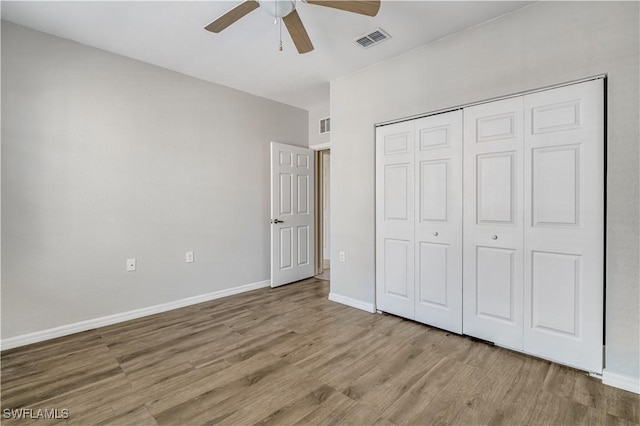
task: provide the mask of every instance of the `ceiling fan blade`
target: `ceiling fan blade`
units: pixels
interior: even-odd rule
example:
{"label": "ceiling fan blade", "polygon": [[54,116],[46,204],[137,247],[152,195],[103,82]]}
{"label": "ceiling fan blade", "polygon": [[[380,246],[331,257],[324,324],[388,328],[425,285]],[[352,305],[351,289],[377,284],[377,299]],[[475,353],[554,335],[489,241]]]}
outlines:
{"label": "ceiling fan blade", "polygon": [[225,29],[232,24],[260,6],[256,0],[246,0],[206,26],[205,29],[214,33],[218,33]]}
{"label": "ceiling fan blade", "polygon": [[307,3],[316,5],[329,7],[365,15],[370,16],[376,16],[379,10],[381,4],[380,0],[356,0],[352,1],[342,0],[307,0]]}
{"label": "ceiling fan blade", "polygon": [[297,49],[300,54],[312,51],[314,48],[303,24],[296,9],[282,18]]}

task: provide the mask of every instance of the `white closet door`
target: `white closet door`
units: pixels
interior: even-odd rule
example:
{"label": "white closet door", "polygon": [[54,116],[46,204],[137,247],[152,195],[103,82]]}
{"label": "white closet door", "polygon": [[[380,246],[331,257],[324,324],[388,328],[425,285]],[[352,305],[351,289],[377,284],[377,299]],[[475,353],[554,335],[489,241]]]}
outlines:
{"label": "white closet door", "polygon": [[416,177],[415,206],[416,217],[415,230],[415,275],[416,297],[415,320],[457,333],[462,333],[462,110],[446,113],[415,120],[416,149],[415,158],[415,173]]}
{"label": "white closet door", "polygon": [[415,299],[414,282],[414,123],[410,121],[381,127],[376,129],[376,294],[376,306],[380,310],[414,320],[414,303]]}
{"label": "white closet door", "polygon": [[602,372],[604,217],[604,141],[603,80],[596,80],[525,96],[525,260],[524,264],[525,308],[524,348],[526,352],[594,372]]}
{"label": "white closet door", "polygon": [[523,349],[523,151],[523,97],[518,97],[471,107],[464,109],[464,239],[463,330],[465,334],[492,341],[497,344],[519,350]]}

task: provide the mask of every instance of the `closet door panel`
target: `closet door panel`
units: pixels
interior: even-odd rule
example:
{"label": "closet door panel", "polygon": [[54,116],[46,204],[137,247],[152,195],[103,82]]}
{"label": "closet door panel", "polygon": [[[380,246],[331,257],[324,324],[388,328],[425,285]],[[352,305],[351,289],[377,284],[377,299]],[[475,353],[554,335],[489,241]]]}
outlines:
{"label": "closet door panel", "polygon": [[450,304],[449,300],[451,296],[448,288],[451,284],[449,278],[450,272],[449,268],[450,244],[440,244],[424,242],[420,242],[418,247],[419,253],[419,262],[417,266],[419,271],[418,294],[419,294],[418,303],[422,309],[424,305],[440,309],[447,309]]}
{"label": "closet door panel", "polygon": [[604,91],[602,80],[594,80],[525,96],[525,262],[524,267],[525,307],[524,348],[527,352],[596,373],[602,371],[604,264]]}
{"label": "closet door panel", "polygon": [[516,197],[517,172],[515,163],[516,152],[512,151],[507,152],[478,154],[476,158],[476,223],[488,225],[509,225],[514,224],[517,204]]}
{"label": "closet door panel", "polygon": [[415,320],[457,333],[462,333],[462,111],[459,110],[415,120],[416,150],[415,154],[416,176],[415,198],[416,202],[415,244],[416,260],[416,297]]}
{"label": "closet door panel", "polygon": [[415,281],[414,277],[415,263],[414,230],[415,213],[414,198],[414,148],[415,142],[413,122],[405,122],[377,128],[376,133],[376,299],[377,309],[411,319],[415,317]]}
{"label": "closet door panel", "polygon": [[476,265],[475,302],[475,312],[477,316],[492,321],[502,321],[512,324],[514,320],[514,314],[517,310],[514,304],[515,287],[517,282],[514,272],[515,266],[515,250],[501,248],[476,246]]}
{"label": "closet door panel", "polygon": [[523,349],[523,128],[523,99],[519,97],[470,107],[464,110],[464,239],[463,330],[466,334],[519,350]]}

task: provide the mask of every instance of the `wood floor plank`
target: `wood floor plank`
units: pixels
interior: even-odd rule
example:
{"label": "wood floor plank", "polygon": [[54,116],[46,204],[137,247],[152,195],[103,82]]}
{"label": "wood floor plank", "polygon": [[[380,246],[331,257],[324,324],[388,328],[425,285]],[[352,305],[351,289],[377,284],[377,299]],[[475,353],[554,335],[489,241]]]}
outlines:
{"label": "wood floor plank", "polygon": [[142,406],[134,410],[120,414],[120,415],[110,417],[97,424],[107,426],[107,425],[120,426],[138,426],[157,425],[155,418],[151,414],[146,407]]}
{"label": "wood floor plank", "polygon": [[81,426],[89,424],[95,425],[103,422],[115,417],[111,408],[107,403],[99,406],[93,407],[89,410],[78,412],[73,409],[70,409],[70,414],[67,423],[70,426],[76,425]]}
{"label": "wood floor plank", "polygon": [[307,394],[324,385],[313,377],[307,376],[303,371],[287,368],[285,373],[263,380],[258,386],[254,386],[243,395],[236,395],[217,407],[218,412],[226,412],[229,408],[233,412],[225,419],[226,423],[239,425],[248,424],[255,424],[271,413],[274,407],[284,407],[301,395]]}
{"label": "wood floor plank", "polygon": [[[542,388],[544,381],[547,376],[550,362],[530,357],[515,355],[504,349],[495,348],[482,344],[492,349],[499,356],[498,361],[485,369],[486,373],[485,379],[477,384],[471,397],[467,402],[466,406],[474,412],[473,418],[479,419],[483,423],[502,423],[507,418],[519,423],[524,423],[528,417],[531,406],[531,402],[535,397],[536,393]],[[486,405],[494,407],[491,411],[485,409]],[[466,410],[462,410],[464,415]]]}
{"label": "wood floor plank", "polygon": [[57,396],[90,386],[97,382],[109,379],[122,373],[121,368],[111,360],[111,361],[99,363],[94,366],[76,370],[70,374],[62,374],[48,377],[40,382],[35,382],[31,380],[23,385],[13,385],[5,389],[3,384],[2,395],[3,406],[7,406],[13,408],[19,408],[52,398]]}
{"label": "wood floor plank", "polygon": [[422,377],[382,415],[396,424],[435,424],[450,423],[461,408],[462,402],[469,392],[474,382],[472,378],[476,370],[475,368],[445,357]]}
{"label": "wood floor plank", "polygon": [[270,413],[254,424],[258,425],[290,425],[298,423],[306,416],[320,407],[336,390],[327,385],[323,384],[321,386],[305,394],[298,399],[294,399]]}
{"label": "wood floor plank", "polygon": [[[226,368],[213,374],[204,376],[192,383],[187,387],[176,388],[174,392],[168,395],[153,400],[147,403],[147,406],[154,415],[170,409],[174,409],[178,405],[186,403],[195,398],[208,392],[212,392],[217,388],[238,383],[248,386],[260,378],[277,370],[285,369],[288,364],[276,356],[267,352],[259,354],[249,359]],[[238,386],[239,390],[244,386]]]}
{"label": "wood floor plank", "polygon": [[[134,382],[129,392],[123,395],[118,399],[112,402],[112,408],[115,414],[117,415],[134,410],[141,405],[152,404],[165,398],[170,399],[175,397],[175,394],[183,393],[184,394],[191,392],[197,394],[197,389],[202,388],[206,390],[208,386],[213,385],[210,377],[232,365],[223,360],[218,361],[202,367],[187,371],[167,377],[153,384],[148,384],[140,387]],[[188,390],[182,393],[182,389]]]}
{"label": "wood floor plank", "polygon": [[266,288],[2,352],[1,357],[1,408],[6,409],[69,409],[70,418],[50,421],[2,419],[4,424],[135,425],[255,424],[266,425],[318,424],[377,425],[428,424],[479,425],[640,425],[640,396],[607,386],[582,372],[386,314],[372,314],[327,300],[330,282],[313,279],[274,289]]}
{"label": "wood floor plank", "polygon": [[417,356],[409,360],[402,369],[395,372],[382,370],[381,372],[376,371],[364,376],[346,388],[343,392],[353,399],[364,402],[378,411],[381,415],[401,398],[406,396],[414,386],[418,382],[431,370],[436,367],[439,363],[443,362],[443,358],[434,352],[424,351]]}
{"label": "wood floor plank", "polygon": [[607,386],[605,386],[603,390],[606,396],[606,413],[637,424],[640,424],[640,398],[638,395],[619,389]]}
{"label": "wood floor plank", "polygon": [[341,393],[337,392],[332,394],[316,409],[301,419],[297,424],[306,425],[332,425],[344,423],[345,420],[350,410],[358,404],[358,403]]}
{"label": "wood floor plank", "polygon": [[[386,345],[377,351],[366,354],[345,372],[336,370],[331,374],[327,374],[321,378],[355,400],[360,400],[363,394],[367,393],[376,387],[384,384],[394,377],[416,358],[420,357],[420,368],[425,368],[429,366],[428,358],[423,358],[424,352],[410,344]],[[435,357],[431,359],[434,366],[437,361]]]}

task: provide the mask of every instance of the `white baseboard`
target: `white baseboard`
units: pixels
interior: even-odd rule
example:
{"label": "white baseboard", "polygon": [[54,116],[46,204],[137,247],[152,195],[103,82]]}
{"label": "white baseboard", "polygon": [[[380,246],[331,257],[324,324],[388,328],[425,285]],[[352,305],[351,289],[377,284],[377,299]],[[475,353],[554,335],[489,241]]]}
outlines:
{"label": "white baseboard", "polygon": [[339,303],[368,312],[373,313],[377,312],[374,305],[334,293],[330,293],[328,299],[335,302]]}
{"label": "white baseboard", "polygon": [[0,350],[5,350],[43,341],[76,333],[114,324],[187,306],[205,302],[253,290],[270,286],[271,280],[266,280],[258,282],[201,295],[186,298],[170,302],[103,317],[88,320],[44,330],[4,339],[0,341]]}
{"label": "white baseboard", "polygon": [[602,375],[602,380],[603,384],[622,389],[633,393],[640,394],[640,378],[620,374],[607,371],[605,368]]}

